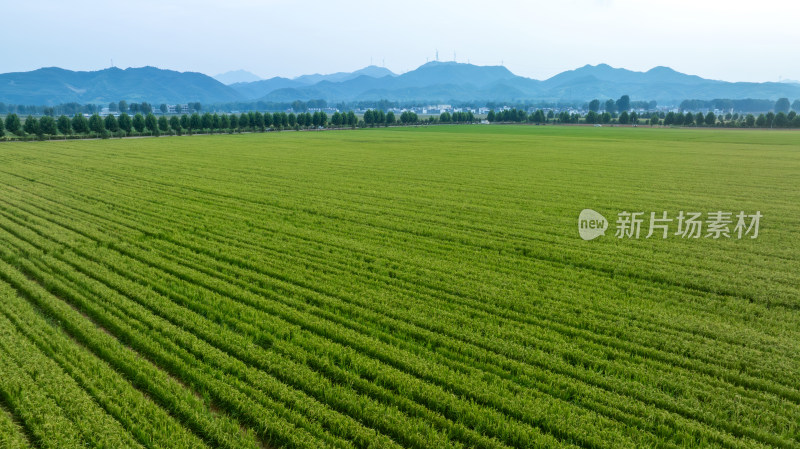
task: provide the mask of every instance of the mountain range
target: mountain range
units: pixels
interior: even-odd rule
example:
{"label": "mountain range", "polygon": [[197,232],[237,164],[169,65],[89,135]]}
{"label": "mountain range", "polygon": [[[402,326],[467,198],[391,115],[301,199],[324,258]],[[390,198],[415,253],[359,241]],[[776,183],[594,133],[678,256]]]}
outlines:
{"label": "mountain range", "polygon": [[243,82],[237,80],[258,78],[249,72],[239,71],[218,75],[216,79],[196,72],[178,72],[150,67],[121,69],[113,68],[90,72],[75,72],[58,68],[44,68],[32,71],[0,74],[0,102],[15,104],[102,103],[124,99],[128,101],[147,101],[154,104],[198,101],[206,104],[255,101],[276,102],[290,102],[297,100],[326,99],[328,103],[379,100],[434,103],[457,102],[587,101],[593,99],[617,98],[626,94],[634,100],[656,100],[661,104],[676,104],[684,99],[712,100],[717,98],[738,99],[753,98],[774,100],[781,97],[800,98],[800,84],[781,82],[762,83],[717,81],[681,73],[666,67],[656,67],[644,72],[615,68],[605,64],[589,65],[563,72],[545,80],[537,80],[516,75],[503,66],[480,66],[462,63],[433,61],[400,75],[381,67],[371,66],[352,72],[305,75],[294,78],[277,77]]}

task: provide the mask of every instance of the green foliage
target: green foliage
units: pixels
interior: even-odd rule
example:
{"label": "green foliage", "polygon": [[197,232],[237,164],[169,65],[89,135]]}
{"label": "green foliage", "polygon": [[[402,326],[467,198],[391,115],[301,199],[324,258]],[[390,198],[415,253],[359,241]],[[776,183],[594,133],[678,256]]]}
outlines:
{"label": "green foliage", "polygon": [[81,114],[76,114],[72,119],[71,123],[73,131],[78,134],[84,134],[89,132],[89,123],[85,116]]}
{"label": "green foliage", "polygon": [[61,115],[57,120],[57,128],[60,133],[64,135],[71,135],[73,131],[71,122],[69,118],[65,115]]}
{"label": "green foliage", "polygon": [[[170,129],[171,129],[179,133],[181,133],[180,132],[182,128],[180,121],[180,119],[176,116],[174,115],[170,117],[169,122]],[[227,116],[223,116],[223,118],[227,119]]]}
{"label": "green foliage", "polygon": [[105,119],[104,121],[104,125],[105,129],[113,133],[119,131],[119,125],[118,121],[113,115],[109,114]]}
{"label": "green foliage", "polygon": [[776,102],[773,109],[774,109],[775,113],[779,113],[781,112],[787,115],[790,109],[790,103],[788,98],[781,98],[776,101]]}
{"label": "green foliage", "polygon": [[126,113],[121,113],[118,120],[118,124],[120,129],[128,134],[132,133],[133,125],[132,120],[130,116]]}
{"label": "green foliage", "polygon": [[23,131],[28,134],[33,135],[39,134],[40,130],[39,123],[36,118],[29,115],[26,119],[23,127]]}
{"label": "green foliage", "polygon": [[18,115],[14,113],[7,115],[5,119],[5,127],[9,133],[18,135],[22,132],[22,127],[21,122]]}
{"label": "green foliage", "polygon": [[56,135],[58,131],[57,132],[56,122],[54,118],[50,116],[45,116],[40,119],[39,124],[39,133],[46,135]]}
{"label": "green foliage", "polygon": [[631,108],[631,103],[629,95],[623,95],[615,102],[615,106],[617,111],[621,113],[629,111]]}
{"label": "green foliage", "polygon": [[136,114],[135,114],[132,120],[132,125],[135,131],[139,133],[143,132],[146,126],[145,120],[143,115],[139,113],[138,113]]}

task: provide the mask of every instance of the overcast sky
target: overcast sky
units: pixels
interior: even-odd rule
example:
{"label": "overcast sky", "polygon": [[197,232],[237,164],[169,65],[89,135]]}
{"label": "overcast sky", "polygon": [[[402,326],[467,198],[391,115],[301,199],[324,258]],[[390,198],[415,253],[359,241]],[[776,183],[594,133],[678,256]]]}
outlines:
{"label": "overcast sky", "polygon": [[149,65],[181,71],[197,71],[212,75],[230,70],[245,69],[263,77],[351,71],[373,63],[399,73],[411,70],[435,57],[438,48],[440,60],[454,60],[483,65],[505,64],[515,74],[540,79],[588,64],[604,63],[639,71],[662,65],[707,78],[735,81],[771,81],[800,78],[800,1],[575,0],[521,1],[483,0],[314,1],[200,0],[10,0],[0,6],[1,73],[56,66],[74,70],[96,70],[115,65],[122,68]]}

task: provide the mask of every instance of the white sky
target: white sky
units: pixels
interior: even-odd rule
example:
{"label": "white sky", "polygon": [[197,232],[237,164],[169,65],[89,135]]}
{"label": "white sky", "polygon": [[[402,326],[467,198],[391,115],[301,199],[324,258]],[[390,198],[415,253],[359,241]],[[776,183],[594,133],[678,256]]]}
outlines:
{"label": "white sky", "polygon": [[540,79],[588,64],[604,63],[641,71],[660,65],[707,78],[735,81],[776,81],[781,77],[800,81],[800,1],[609,0],[563,0],[529,1],[480,0],[321,1],[191,0],[9,0],[0,7],[2,54],[0,58],[0,73],[56,66],[74,70],[98,70],[114,64],[121,68],[149,65],[181,71],[197,71],[212,75],[241,68],[265,77],[351,71],[373,63],[399,73],[414,69],[439,50],[440,60],[452,60],[454,50],[458,61],[484,65],[504,64],[515,74]]}

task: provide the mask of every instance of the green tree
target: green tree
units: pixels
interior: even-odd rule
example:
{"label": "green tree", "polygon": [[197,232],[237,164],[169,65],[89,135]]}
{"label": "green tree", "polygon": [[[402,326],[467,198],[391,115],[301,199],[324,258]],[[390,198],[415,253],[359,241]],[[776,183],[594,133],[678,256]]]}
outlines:
{"label": "green tree", "polygon": [[118,102],[118,111],[121,113],[127,113],[129,108],[127,102],[124,100],[122,100]]}
{"label": "green tree", "polygon": [[622,95],[616,102],[616,107],[617,111],[622,112],[626,112],[630,110],[630,97],[627,95]]}
{"label": "green tree", "polygon": [[490,110],[487,115],[487,121],[492,122],[494,122],[496,119],[496,114],[494,110]]}
{"label": "green tree", "polygon": [[158,119],[158,127],[161,132],[165,132],[169,131],[169,123],[166,117],[162,115]]}
{"label": "green tree", "polygon": [[766,127],[767,121],[765,116],[762,112],[755,121],[755,126],[761,128]]}
{"label": "green tree", "polygon": [[[214,113],[212,117],[212,128],[215,130],[220,130],[222,129],[220,116],[216,113]],[[263,122],[263,114],[262,116],[262,124]]]}
{"label": "green tree", "polygon": [[[267,112],[265,113],[264,114],[264,122],[265,128],[268,128],[272,126],[273,122],[273,115]],[[298,124],[300,122],[299,118],[298,120]]]}
{"label": "green tree", "polygon": [[102,118],[97,114],[93,114],[89,119],[89,125],[90,131],[99,134],[103,134],[106,129],[105,124]]}
{"label": "green tree", "polygon": [[440,113],[439,120],[440,122],[447,123],[451,121],[451,116],[447,111]]}
{"label": "green tree", "polygon": [[705,123],[705,117],[702,112],[697,112],[695,116],[695,122],[697,126],[703,126]]}
{"label": "green tree", "polygon": [[39,134],[39,124],[35,117],[29,115],[26,119],[22,129],[28,134]]}
{"label": "green tree", "polygon": [[5,127],[8,131],[8,132],[16,135],[20,135],[22,127],[21,122],[18,115],[14,113],[7,115],[5,121]]}
{"label": "green tree", "polygon": [[[264,115],[260,112],[256,111],[254,115],[254,119],[255,121],[254,125],[256,129],[262,132],[266,131],[265,130],[265,126],[266,126]],[[293,127],[296,122],[296,115],[295,117],[292,113],[293,118],[292,122],[293,121],[292,125]]]}
{"label": "green tree", "polygon": [[189,116],[186,114],[182,114],[180,118],[180,125],[182,129],[189,129]]}
{"label": "green tree", "polygon": [[395,115],[393,111],[389,111],[386,115],[386,120],[385,122],[387,126],[395,124],[396,120],[396,119]]}
{"label": "green tree", "polygon": [[113,116],[115,115],[108,114],[104,120],[104,125],[105,129],[111,132],[117,132],[119,129],[119,125],[118,120]]}
{"label": "green tree", "polygon": [[240,131],[241,130],[246,130],[250,128],[250,118],[248,114],[247,113],[243,113],[241,114],[240,114],[238,122]]}
{"label": "green tree", "polygon": [[39,133],[47,135],[53,135],[57,134],[57,128],[55,119],[50,116],[45,116],[40,119],[39,124]]}
{"label": "green tree", "polygon": [[287,117],[288,121],[288,125],[291,127],[296,127],[294,126],[298,125],[297,120],[297,116],[294,112],[290,112]]}
{"label": "green tree", "polygon": [[716,118],[715,114],[711,111],[709,111],[705,117],[704,121],[707,126],[714,126],[716,123]]}
{"label": "green tree", "polygon": [[72,119],[72,128],[75,133],[80,134],[84,134],[89,132],[89,126],[88,121],[83,114],[77,113]]}
{"label": "green tree", "polygon": [[230,129],[230,119],[227,114],[223,114],[220,118],[220,124],[219,129],[224,130]]}
{"label": "green tree", "polygon": [[169,122],[170,128],[176,132],[176,133],[180,134],[182,129],[181,126],[180,119],[175,115],[174,115],[169,118]]}
{"label": "green tree", "polygon": [[117,112],[118,110],[118,104],[115,102],[111,102],[108,106],[110,112]]}
{"label": "green tree", "polygon": [[[776,114],[774,121],[774,126],[778,128],[784,128],[788,127],[789,123],[789,120],[787,119],[787,115],[782,111]],[[41,119],[44,120],[45,116]]]}
{"label": "green tree", "polygon": [[595,124],[599,122],[599,118],[597,112],[592,110],[589,110],[585,117],[585,120],[587,124]]}
{"label": "green tree", "polygon": [[6,136],[5,135],[5,129],[3,120],[0,120],[0,137]]}
{"label": "green tree", "polygon": [[593,99],[593,100],[589,102],[589,106],[588,107],[589,111],[596,112],[598,112],[600,107],[600,101],[597,99]]}
{"label": "green tree", "polygon": [[612,118],[612,116],[610,112],[606,111],[601,115],[601,119],[602,123],[607,124],[611,122]]}
{"label": "green tree", "polygon": [[158,125],[158,121],[155,115],[151,113],[148,113],[145,118],[145,126],[149,132],[153,135],[159,135]]}
{"label": "green tree", "polygon": [[660,121],[659,117],[657,113],[653,113],[651,116],[650,121],[650,125],[653,126],[658,126],[660,122]]}
{"label": "green tree", "polygon": [[205,112],[201,117],[201,128],[205,130],[209,130],[212,129],[213,125],[213,117],[209,112]]}
{"label": "green tree", "polygon": [[144,116],[140,113],[136,113],[138,114],[135,114],[132,120],[132,125],[136,132],[141,133],[144,131],[145,127],[145,121]]}
{"label": "green tree", "polygon": [[747,116],[745,118],[745,126],[746,126],[751,128],[755,126],[755,122],[756,120],[753,114],[747,114]]}
{"label": "green tree", "polygon": [[766,126],[771,128],[774,126],[775,114],[772,112],[768,112],[766,115]]}
{"label": "green tree", "polygon": [[[188,129],[193,132],[199,129],[202,129],[202,120],[200,115],[196,112],[193,112],[189,118],[189,124]],[[242,114],[242,117],[245,117],[244,121],[248,121],[246,114]]]}
{"label": "green tree", "polygon": [[694,117],[693,113],[689,112],[687,112],[683,120],[683,125],[688,126],[692,126],[694,123]]}
{"label": "green tree", "polygon": [[233,130],[237,128],[238,128],[238,118],[236,114],[231,114],[229,118],[229,129]]}
{"label": "green tree", "polygon": [[169,109],[167,104],[162,103],[159,107],[159,108],[162,113],[162,114],[166,114],[168,112],[168,108]]}
{"label": "green tree", "polygon": [[132,120],[130,116],[126,113],[121,113],[118,122],[119,128],[127,134],[130,134],[132,130]]}
{"label": "green tree", "polygon": [[627,110],[623,110],[618,119],[619,123],[622,124],[628,124],[629,122],[629,118],[630,118]]}
{"label": "green tree", "polygon": [[788,114],[790,107],[790,103],[788,99],[789,98],[779,98],[776,102],[774,108],[775,113],[783,112],[784,114]]}
{"label": "green tree", "polygon": [[69,135],[72,133],[72,129],[71,124],[69,118],[65,115],[61,115],[57,120],[57,127],[59,132],[64,135]]}
{"label": "green tree", "polygon": [[791,109],[795,111],[800,113],[800,99],[796,99],[791,105]]}
{"label": "green tree", "polygon": [[337,110],[332,116],[331,120],[332,124],[336,127],[340,127],[342,123],[342,119],[341,115]]}
{"label": "green tree", "polygon": [[605,112],[611,113],[615,113],[616,111],[616,102],[611,99],[607,99],[605,103],[605,109],[604,107]]}

